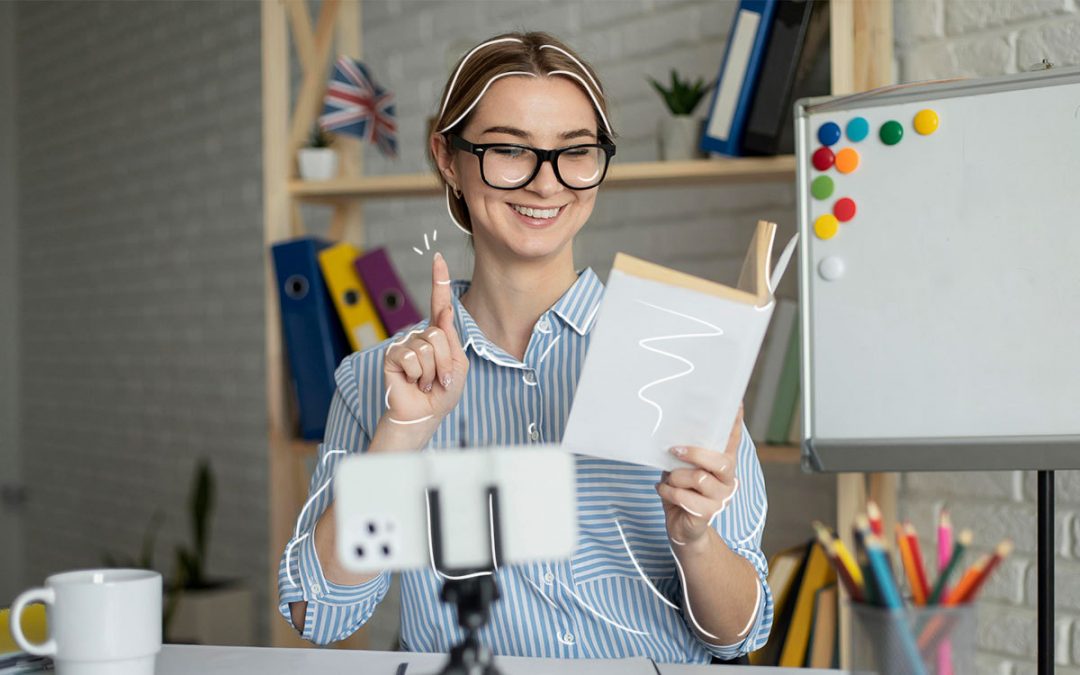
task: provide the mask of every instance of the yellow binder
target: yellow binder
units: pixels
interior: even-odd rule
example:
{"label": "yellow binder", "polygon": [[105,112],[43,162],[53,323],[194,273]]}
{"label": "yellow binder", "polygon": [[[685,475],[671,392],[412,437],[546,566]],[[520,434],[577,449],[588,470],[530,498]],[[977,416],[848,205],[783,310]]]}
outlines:
{"label": "yellow binder", "polygon": [[387,335],[378,317],[373,303],[356,272],[352,262],[361,254],[356,247],[348,243],[340,243],[324,249],[318,253],[320,267],[339,316],[344,327],[353,350],[358,351],[371,347],[386,339]]}

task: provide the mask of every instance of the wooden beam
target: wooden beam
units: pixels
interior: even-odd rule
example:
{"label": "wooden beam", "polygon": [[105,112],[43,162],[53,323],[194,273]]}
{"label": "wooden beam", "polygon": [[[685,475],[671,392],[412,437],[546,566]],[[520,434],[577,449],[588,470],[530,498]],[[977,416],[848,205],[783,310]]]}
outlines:
{"label": "wooden beam", "polygon": [[296,152],[303,144],[307,135],[315,124],[328,73],[336,19],[340,0],[323,0],[315,32],[314,57],[312,65],[305,74],[293,112],[291,130],[288,147],[290,157],[295,161]]}
{"label": "wooden beam", "polygon": [[[358,60],[362,59],[361,3],[357,0],[343,0],[339,13],[338,30],[338,48],[340,52]],[[350,241],[359,246],[363,244],[363,206],[360,200],[348,200],[338,204],[335,209],[331,238]],[[347,135],[339,135],[335,143],[342,169],[342,175],[346,177],[357,177],[362,175],[362,139]]]}
{"label": "wooden beam", "polygon": [[316,67],[313,30],[306,0],[286,0],[286,4],[289,11],[288,15],[290,22],[291,33],[298,57],[301,64],[302,71],[306,73]]}

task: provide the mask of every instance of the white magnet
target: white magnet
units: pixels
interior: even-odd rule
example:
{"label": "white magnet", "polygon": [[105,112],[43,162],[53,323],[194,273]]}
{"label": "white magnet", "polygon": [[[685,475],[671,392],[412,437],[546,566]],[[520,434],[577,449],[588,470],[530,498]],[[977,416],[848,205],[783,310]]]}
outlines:
{"label": "white magnet", "polygon": [[819,263],[818,268],[819,273],[822,278],[827,281],[836,281],[843,277],[845,270],[845,264],[842,258],[834,256],[830,256],[825,258]]}

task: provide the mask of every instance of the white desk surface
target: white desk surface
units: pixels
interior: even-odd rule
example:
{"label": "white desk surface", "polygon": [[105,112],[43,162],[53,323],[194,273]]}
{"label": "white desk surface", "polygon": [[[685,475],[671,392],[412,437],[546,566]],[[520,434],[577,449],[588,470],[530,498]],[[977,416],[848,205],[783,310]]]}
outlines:
{"label": "white desk surface", "polygon": [[[396,675],[401,662],[409,663],[405,675],[435,675],[447,658],[442,654],[324,649],[311,649],[164,645],[157,661],[156,675],[292,675],[298,673],[309,675]],[[496,664],[504,675],[548,675],[553,672],[552,664],[557,663],[557,671],[562,675],[655,675],[656,671],[647,659],[637,658],[618,660],[553,660],[519,657],[496,657]],[[753,672],[777,674],[782,673],[805,675],[842,675],[846,671],[830,670],[735,666],[716,666],[677,664],[657,664],[662,675],[713,675],[723,673],[735,674]]]}

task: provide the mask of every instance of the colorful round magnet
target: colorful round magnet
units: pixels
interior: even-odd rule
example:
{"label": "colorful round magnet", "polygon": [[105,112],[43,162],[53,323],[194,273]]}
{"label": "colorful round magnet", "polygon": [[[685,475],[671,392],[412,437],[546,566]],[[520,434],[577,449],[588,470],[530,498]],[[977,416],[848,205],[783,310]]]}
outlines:
{"label": "colorful round magnet", "polygon": [[860,116],[854,118],[849,121],[846,127],[846,131],[848,139],[853,142],[859,142],[865,139],[869,133],[869,124],[866,118]]}
{"label": "colorful round magnet", "polygon": [[822,171],[828,170],[833,165],[835,158],[834,154],[830,148],[826,147],[821,147],[812,154],[812,163],[815,169]]}
{"label": "colorful round magnet", "polygon": [[830,256],[823,259],[818,266],[819,275],[826,281],[835,281],[842,278],[846,267],[843,259],[834,256]]}
{"label": "colorful round magnet", "polygon": [[882,125],[879,132],[880,138],[886,145],[894,145],[900,142],[903,136],[903,126],[898,122],[894,120],[890,120]]}
{"label": "colorful round magnet", "polygon": [[835,161],[836,168],[840,173],[847,174],[854,172],[858,168],[860,160],[859,153],[852,148],[844,148],[837,153]]}
{"label": "colorful round magnet", "polygon": [[851,198],[845,197],[836,201],[833,206],[833,213],[840,222],[847,222],[853,219],[856,213],[856,204]]}
{"label": "colorful round magnet", "polygon": [[827,122],[819,127],[818,134],[818,138],[821,143],[826,146],[831,146],[840,140],[841,136],[841,130],[838,124],[834,122]]}
{"label": "colorful round magnet", "polygon": [[834,183],[832,178],[826,175],[822,175],[814,179],[811,184],[811,194],[815,199],[822,200],[829,198],[833,194],[834,188]]}
{"label": "colorful round magnet", "polygon": [[928,109],[920,110],[915,116],[914,121],[914,127],[917,132],[922,135],[929,135],[933,133],[938,129],[939,123],[939,116],[934,110]]}
{"label": "colorful round magnet", "polygon": [[817,237],[823,240],[829,240],[837,234],[839,227],[839,222],[833,214],[823,214],[816,219],[814,223],[814,231]]}

